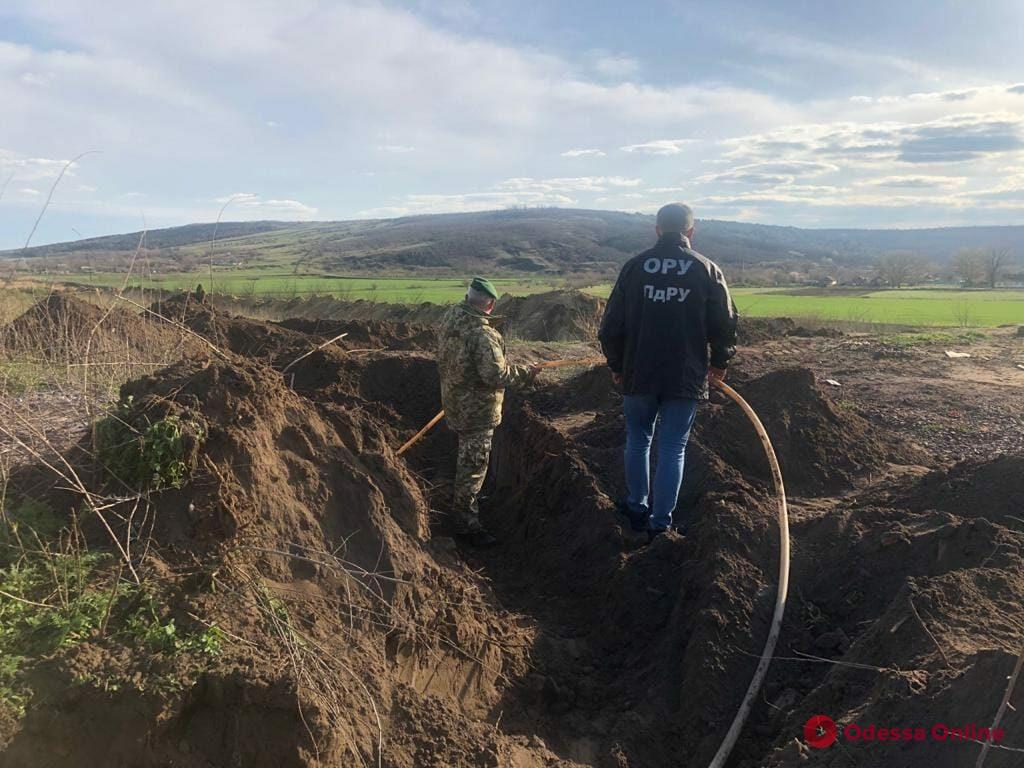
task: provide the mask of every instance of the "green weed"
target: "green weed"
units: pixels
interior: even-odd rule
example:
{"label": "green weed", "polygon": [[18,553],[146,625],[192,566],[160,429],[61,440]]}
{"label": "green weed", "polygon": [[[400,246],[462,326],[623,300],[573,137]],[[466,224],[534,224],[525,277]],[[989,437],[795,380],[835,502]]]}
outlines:
{"label": "green weed", "polygon": [[114,413],[96,423],[95,434],[97,453],[100,461],[110,474],[130,487],[157,490],[182,487],[191,473],[200,445],[205,437],[205,430],[199,423],[174,416],[168,416],[150,423],[143,415],[144,423],[137,424],[130,399],[120,403]]}
{"label": "green weed", "polygon": [[27,659],[44,657],[63,647],[80,641],[99,629],[111,608],[112,598],[109,590],[96,586],[112,561],[110,554],[86,552],[79,549],[63,524],[50,510],[35,502],[24,502],[4,512],[4,524],[0,528],[0,589],[3,593],[0,603],[0,705],[22,715],[29,693],[20,678],[20,670]]}
{"label": "green weed", "polygon": [[[166,657],[185,653],[208,661],[221,654],[225,634],[214,624],[198,632],[181,630],[150,586],[119,582],[120,568],[115,567],[117,560],[111,553],[84,550],[80,536],[53,510],[36,501],[24,500],[7,508],[0,517],[0,701],[0,706],[20,718],[32,693],[23,677],[26,665],[75,644],[101,636],[121,642],[130,649],[141,648]],[[117,681],[97,680],[107,690],[117,689]]]}

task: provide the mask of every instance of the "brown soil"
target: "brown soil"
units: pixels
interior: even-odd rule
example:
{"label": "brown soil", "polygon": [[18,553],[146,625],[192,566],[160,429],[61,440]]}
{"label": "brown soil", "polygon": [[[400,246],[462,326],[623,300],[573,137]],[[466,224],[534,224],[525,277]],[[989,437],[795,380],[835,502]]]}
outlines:
{"label": "brown soil", "polygon": [[5,354],[23,359],[26,355],[50,362],[67,362],[73,359],[96,364],[119,362],[125,365],[168,362],[195,348],[196,343],[179,330],[168,324],[129,310],[126,305],[104,308],[66,293],[53,293],[38,302],[9,324],[0,329],[0,348]]}
{"label": "brown soil", "polygon": [[[95,637],[33,665],[36,699],[0,757],[0,765],[304,766],[331,765],[647,768],[708,764],[736,710],[769,629],[777,565],[775,509],[759,443],[734,404],[703,405],[687,459],[689,468],[677,514],[690,522],[686,537],[670,531],[649,546],[621,527],[612,510],[621,486],[621,400],[600,367],[544,381],[534,390],[511,394],[497,438],[482,513],[503,544],[485,553],[463,550],[445,535],[455,437],[442,425],[401,459],[393,450],[441,407],[431,356],[415,351],[352,352],[336,346],[317,351],[283,376],[279,371],[332,332],[259,323],[202,308],[178,307],[187,324],[223,349],[226,359],[204,354],[125,385],[139,414],[178,414],[205,424],[208,436],[190,484],[154,497],[150,568],[186,628],[203,616],[236,638],[215,661],[153,661],[145,651]],[[783,632],[764,691],[729,765],[735,768],[803,764],[944,768],[972,764],[977,744],[843,743],[811,755],[801,736],[810,714],[827,713],[843,725],[988,724],[1023,636],[1024,577],[1019,509],[1021,456],[1013,454],[949,466],[915,445],[918,435],[876,420],[873,400],[849,401],[856,374],[840,373],[841,389],[821,383],[827,338],[787,339],[745,351],[732,377],[769,429],[792,493],[793,581]],[[1004,718],[1008,746],[1024,747],[1024,692]],[[1019,753],[994,749],[987,768],[1017,766]],[[190,681],[172,689],[141,684],[157,672]],[[805,345],[805,357],[770,358],[779,343]],[[374,331],[374,342],[391,347],[396,337]]]}
{"label": "brown soil", "polygon": [[[348,301],[330,298],[296,299],[288,301],[216,296],[207,299],[223,310],[244,315],[285,318],[280,324],[308,332],[297,320],[311,320],[326,327],[327,321],[355,320],[398,325],[390,331],[371,331],[372,335],[386,336],[394,332],[399,340],[415,334],[401,328],[405,326],[433,327],[437,325],[448,306],[428,303],[403,305],[373,302],[364,300]],[[511,338],[538,341],[565,341],[591,339],[595,336],[604,308],[605,301],[579,291],[553,291],[524,297],[504,296],[497,302],[494,314],[502,319],[504,333]],[[425,348],[425,344],[411,347],[402,346],[393,348]]]}
{"label": "brown soil", "polygon": [[[922,451],[874,428],[857,413],[837,406],[807,368],[784,368],[735,386],[757,413],[769,433],[784,476],[787,490],[795,495],[834,493],[852,488],[857,480],[885,469],[890,463],[919,464],[928,460]],[[736,408],[728,408],[708,420],[699,434],[705,436],[709,448],[725,461],[750,476],[768,480],[768,471],[763,456],[758,454],[747,418]]]}
{"label": "brown soil", "polygon": [[329,339],[344,333],[344,348],[352,348],[356,346],[373,349],[384,348],[396,350],[432,350],[436,348],[436,333],[432,327],[418,325],[402,322],[291,318],[277,323],[281,327]]}

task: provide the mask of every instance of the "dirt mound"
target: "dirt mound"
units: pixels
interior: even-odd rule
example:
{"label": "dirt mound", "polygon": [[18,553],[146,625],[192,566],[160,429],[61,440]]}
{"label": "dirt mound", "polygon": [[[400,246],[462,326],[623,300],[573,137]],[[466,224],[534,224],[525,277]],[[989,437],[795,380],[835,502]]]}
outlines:
{"label": "dirt mound", "polygon": [[614,386],[608,369],[604,366],[590,366],[582,372],[538,389],[530,399],[542,412],[554,414],[570,412],[595,411],[603,411],[613,409],[621,404],[621,395]]}
{"label": "dirt mound", "polygon": [[[795,559],[794,584],[799,585],[799,600],[790,612],[780,647],[788,650],[772,672],[766,699],[777,707],[768,718],[779,737],[762,764],[778,768],[804,765],[811,751],[799,741],[803,725],[811,715],[827,714],[839,724],[840,744],[813,756],[824,766],[897,764],[911,768],[950,768],[973,764],[980,747],[976,742],[954,738],[935,739],[932,728],[989,727],[1020,646],[1021,630],[1016,618],[1024,605],[1024,564],[1016,534],[982,520],[935,512],[911,514],[900,508],[880,507],[854,499],[829,515],[796,523],[793,536],[804,553]],[[911,743],[874,740],[851,741],[843,732],[849,726],[924,729],[923,739]],[[1024,714],[1008,711],[1002,725],[1010,735],[1003,743],[1015,746],[1024,727]],[[1007,768],[1019,764],[1018,756],[996,748],[985,764]]]}
{"label": "dirt mound", "polygon": [[53,293],[38,302],[0,331],[0,347],[11,354],[38,356],[50,362],[86,362],[105,364],[116,361],[131,365],[145,361],[157,364],[169,362],[194,349],[195,343],[170,325],[138,314],[122,306],[104,308],[67,293]]}
{"label": "dirt mound", "polygon": [[235,315],[216,309],[208,300],[199,301],[190,293],[178,294],[170,300],[154,303],[150,309],[164,317],[182,324],[209,341],[220,350],[234,353],[241,356],[250,357],[286,364],[313,346],[305,334],[283,328],[273,324]]}
{"label": "dirt mound", "polygon": [[773,318],[741,317],[738,324],[738,343],[744,345],[750,345],[770,340],[782,338],[791,334],[797,328],[796,323],[789,317]]}
{"label": "dirt mound", "polygon": [[288,300],[274,299],[246,298],[216,294],[207,297],[207,301],[221,310],[248,316],[309,319],[314,320],[360,320],[390,322],[402,322],[417,325],[432,326],[437,324],[447,309],[446,305],[425,302],[414,304],[403,304],[362,300],[348,300],[330,297],[297,298]]}
{"label": "dirt mound", "polygon": [[924,477],[894,501],[897,505],[913,511],[938,510],[966,517],[983,516],[992,521],[1009,524],[1013,517],[1024,517],[1024,455],[1004,455],[991,460],[962,462],[948,471],[936,471]]}
{"label": "dirt mound", "polygon": [[395,350],[432,350],[436,348],[436,333],[433,328],[403,322],[379,321],[306,319],[302,318],[290,318],[273,324],[287,329],[318,336],[326,340],[344,333],[346,337],[339,342],[345,348],[363,348],[376,349],[385,348]]}
{"label": "dirt mound", "polygon": [[[603,311],[605,301],[577,290],[559,290],[523,297],[501,296],[494,313],[503,318],[505,333],[519,339],[545,341],[587,340],[595,338]],[[297,299],[287,301],[246,299],[234,297],[212,296],[206,300],[227,311],[246,315],[273,316],[289,318],[281,323],[288,327],[306,330],[295,323],[298,318],[323,322],[327,320],[353,320],[432,327],[440,321],[449,306],[429,303],[407,304],[383,303],[363,300],[351,301],[329,298]],[[398,330],[398,338],[402,338],[402,331]]]}
{"label": "dirt mound", "polygon": [[809,338],[841,338],[845,335],[841,330],[824,326],[815,328],[810,328],[803,326],[797,326],[786,335],[791,336]]}
{"label": "dirt mound", "polygon": [[[887,435],[854,412],[835,403],[807,368],[792,368],[775,371],[735,387],[746,398],[764,423],[780,463],[788,491],[798,494],[823,494],[851,488],[859,477],[884,469],[888,463],[909,464],[925,463],[927,459],[919,449]],[[750,476],[767,479],[767,465],[759,449],[759,442],[746,418],[737,406],[729,406],[696,433],[721,458]]]}
{"label": "dirt mound", "polygon": [[[0,766],[39,761],[59,767],[114,760],[133,765],[376,765],[380,740],[384,766],[497,764],[519,753],[527,765],[545,765],[544,751],[492,727],[476,724],[498,700],[503,679],[522,675],[527,632],[503,621],[441,543],[427,547],[426,505],[415,480],[394,455],[381,424],[361,409],[319,404],[286,387],[280,374],[253,360],[185,362],[124,386],[136,419],[176,418],[201,425],[205,439],[189,485],[155,496],[150,546],[160,562],[180,627],[194,626],[194,615],[214,621],[228,637],[246,638],[203,669],[184,690],[150,691],[128,684],[146,650],[112,649],[108,640],[87,641],[37,668],[38,690],[62,691],[57,707],[34,707],[0,759]],[[95,719],[120,724],[132,735],[112,745],[104,729],[82,729]],[[70,680],[90,666],[89,682],[73,687]],[[439,716],[435,696],[451,701]],[[366,377],[371,383],[388,372],[377,370]],[[116,688],[97,687],[128,678]]]}
{"label": "dirt mound", "polygon": [[553,341],[587,340],[596,338],[604,309],[605,301],[577,290],[565,291],[555,291],[520,297],[504,295],[495,306],[495,314],[506,318],[505,332],[507,336],[524,340]]}
{"label": "dirt mound", "polygon": [[[124,386],[130,425],[172,419],[193,424],[200,441],[187,484],[150,495],[138,514],[127,501],[109,509],[116,534],[128,542],[126,524],[138,521],[132,552],[142,552],[181,633],[215,624],[227,639],[219,656],[162,658],[111,633],[89,636],[32,666],[36,698],[0,758],[0,766],[101,764],[301,766],[331,765],[649,768],[708,763],[738,707],[768,631],[774,599],[778,533],[765,460],[752,428],[733,404],[704,405],[689,451],[679,513],[691,523],[684,537],[671,530],[649,545],[621,527],[612,502],[621,490],[622,405],[605,370],[597,367],[533,391],[510,392],[482,502],[483,519],[503,543],[493,551],[462,551],[444,536],[454,453],[453,434],[441,425],[401,459],[393,451],[441,406],[432,357],[418,352],[317,350],[283,376],[281,363],[310,348],[310,333],[233,317],[208,307],[181,308],[181,318],[225,351],[182,362]],[[829,713],[841,724],[985,723],[994,712],[1020,636],[1024,570],[1019,534],[1003,526],[1019,500],[1020,458],[1008,457],[925,476],[892,477],[858,491],[873,472],[926,458],[832,399],[807,370],[786,369],[737,383],[772,435],[789,489],[810,496],[793,504],[793,586],[776,660],[730,765],[794,767],[808,758],[799,740],[809,714]],[[960,766],[978,745],[902,745],[852,743],[814,755],[822,765]],[[1020,696],[1003,724],[1013,734],[1024,728]],[[997,749],[986,765],[1010,768],[1018,755]],[[87,530],[97,547],[107,533],[97,523]],[[113,481],[95,466],[82,475]]]}
{"label": "dirt mound", "polygon": [[[752,672],[772,611],[776,542],[773,504],[761,474],[724,457],[716,438],[724,424],[715,415],[702,426],[687,459],[699,476],[700,491],[687,499],[691,528],[685,539],[669,534],[647,549],[633,549],[620,536],[594,462],[594,447],[582,440],[610,416],[599,412],[589,424],[564,412],[550,421],[513,399],[507,429],[496,446],[488,520],[507,542],[487,571],[504,581],[502,599],[537,616],[543,629],[531,659],[543,673],[524,684],[520,697],[506,701],[506,716],[538,732],[558,752],[591,765],[669,766],[685,753],[695,765],[707,764]],[[808,749],[796,742],[809,715],[825,712],[844,724],[987,723],[994,715],[1021,633],[1013,617],[1024,608],[1024,561],[1016,534],[982,520],[936,512],[910,513],[899,502],[919,481],[896,481],[884,507],[873,493],[852,497],[834,510],[794,518],[794,591],[770,678],[732,763],[740,767],[801,765]],[[783,372],[777,378],[747,383],[750,399],[777,397],[780,385],[812,402],[774,417],[776,444],[791,444],[790,433],[805,434],[809,419],[823,427],[831,417],[812,381],[801,372]],[[900,752],[901,766],[960,766],[976,744]],[[857,744],[822,756],[827,765],[882,765],[890,745],[874,744],[850,757]],[[836,477],[812,473],[811,484],[853,480],[843,469]],[[853,453],[859,471],[887,454]],[[1008,733],[1021,733],[1024,717],[1018,714],[1004,723]],[[993,766],[1014,766],[1013,754],[996,751]],[[972,466],[981,485],[996,469]],[[853,428],[839,413],[837,430]],[[747,450],[759,451],[751,431]],[[849,456],[850,444],[835,444]]]}
{"label": "dirt mound", "polygon": [[[733,385],[751,404],[766,427],[783,470],[787,489],[790,493],[816,495],[849,489],[890,464],[922,464],[928,460],[917,448],[872,425],[850,409],[836,404],[808,369],[789,368]],[[591,471],[605,481],[604,489],[614,497],[623,494],[621,449],[624,442],[624,423],[621,413],[621,397],[604,368],[593,368],[564,382],[541,389],[530,401],[581,446]],[[705,471],[711,456],[731,465],[749,478],[766,484],[770,478],[759,440],[742,411],[719,394],[715,402],[702,404],[687,453],[687,471],[681,498],[681,509],[706,480]],[[657,454],[655,444],[653,461],[656,466]]]}

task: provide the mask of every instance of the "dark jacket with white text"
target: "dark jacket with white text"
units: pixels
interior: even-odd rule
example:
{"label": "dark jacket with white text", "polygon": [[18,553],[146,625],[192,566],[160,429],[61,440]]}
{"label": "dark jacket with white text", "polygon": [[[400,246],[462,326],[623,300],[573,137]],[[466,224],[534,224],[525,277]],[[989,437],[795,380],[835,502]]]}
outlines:
{"label": "dark jacket with white text", "polygon": [[710,365],[724,369],[735,352],[737,313],[721,270],[714,263],[691,248],[687,238],[677,233],[665,233],[653,248],[632,258],[623,266],[607,304],[599,333],[602,348],[612,371],[623,375],[623,393],[627,395],[651,394],[665,397],[706,398],[710,345]]}

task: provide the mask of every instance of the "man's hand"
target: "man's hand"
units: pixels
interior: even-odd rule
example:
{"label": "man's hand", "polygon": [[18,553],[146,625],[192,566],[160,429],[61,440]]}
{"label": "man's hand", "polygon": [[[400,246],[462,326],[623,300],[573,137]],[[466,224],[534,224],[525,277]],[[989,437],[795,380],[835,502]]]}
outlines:
{"label": "man's hand", "polygon": [[711,366],[708,371],[708,381],[712,384],[724,381],[727,372],[726,369],[722,369]]}
{"label": "man's hand", "polygon": [[621,386],[623,381],[623,376],[621,372],[616,372],[612,371],[611,375],[613,383],[617,386]]}

